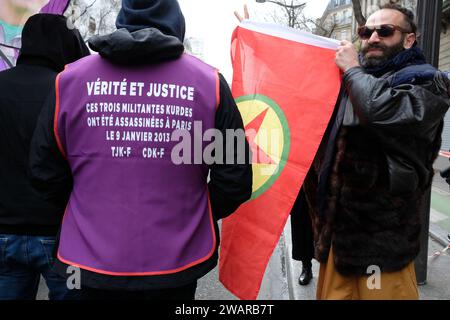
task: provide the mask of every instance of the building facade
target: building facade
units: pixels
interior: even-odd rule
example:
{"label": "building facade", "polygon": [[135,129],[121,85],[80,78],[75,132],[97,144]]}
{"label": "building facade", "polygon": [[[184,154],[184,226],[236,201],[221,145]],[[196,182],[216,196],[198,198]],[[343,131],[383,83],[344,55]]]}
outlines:
{"label": "building facade", "polygon": [[[350,0],[330,0],[330,1],[321,19],[318,20],[317,25],[316,32],[322,35],[339,40],[347,40],[353,42],[357,40],[357,31],[358,25],[354,15],[352,1]],[[365,17],[369,16],[374,12],[380,8],[378,7],[390,1],[388,0],[361,0],[361,4],[362,12]],[[416,10],[417,0],[398,0],[396,2],[405,7],[411,9],[414,13]]]}
{"label": "building facade", "polygon": [[[373,13],[379,9],[379,7],[391,1],[387,0],[361,0],[361,6],[363,15],[367,18]],[[417,7],[417,0],[399,0],[395,2],[415,12]],[[352,26],[352,31],[353,41],[357,40],[357,32],[358,24],[356,20],[353,15]]]}
{"label": "building facade", "polygon": [[353,8],[351,0],[331,0],[328,5],[321,19],[319,19],[317,23],[318,27],[316,29],[317,33],[321,34],[321,35],[339,40],[346,40],[351,41],[353,34],[352,30],[353,16]]}

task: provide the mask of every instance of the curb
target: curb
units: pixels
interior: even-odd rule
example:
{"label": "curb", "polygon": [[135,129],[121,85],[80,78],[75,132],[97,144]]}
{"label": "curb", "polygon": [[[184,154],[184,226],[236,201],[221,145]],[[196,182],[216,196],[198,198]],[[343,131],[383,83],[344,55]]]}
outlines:
{"label": "curb", "polygon": [[291,228],[290,217],[289,217],[282,235],[285,245],[285,251],[284,258],[285,256],[286,275],[288,286],[289,300],[298,300],[298,297],[296,297],[295,289],[295,283],[294,278],[295,280],[294,272],[295,268],[294,265],[294,261],[292,258],[292,249],[291,232]]}
{"label": "curb", "polygon": [[296,300],[294,286],[294,269],[293,260],[291,254],[292,253],[291,246],[290,239],[287,239],[286,234],[287,232],[291,233],[290,224],[288,221],[289,228],[287,225],[285,228],[282,235],[284,243],[285,243],[285,253],[284,258],[285,256],[286,275],[288,287],[289,300]]}
{"label": "curb", "polygon": [[286,270],[286,278],[288,286],[288,292],[290,300],[316,300],[316,288],[318,277],[320,264],[317,261],[313,259],[312,263],[313,265],[313,272],[314,276],[310,284],[306,286],[300,286],[297,281],[300,274],[301,262],[292,259],[292,245],[291,230],[290,217],[289,217],[282,235],[285,245],[284,249],[285,251],[284,255]]}
{"label": "curb", "polygon": [[448,246],[450,241],[447,237],[448,236],[448,232],[447,232],[440,227],[436,224],[434,223],[430,223],[429,236],[434,240],[443,246],[446,247]]}

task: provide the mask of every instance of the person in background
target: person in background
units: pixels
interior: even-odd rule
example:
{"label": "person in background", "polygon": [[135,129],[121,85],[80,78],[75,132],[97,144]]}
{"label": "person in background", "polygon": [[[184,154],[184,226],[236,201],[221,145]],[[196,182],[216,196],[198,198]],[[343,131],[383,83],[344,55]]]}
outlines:
{"label": "person in background", "polygon": [[[414,260],[420,250],[420,235],[421,227],[420,210],[424,196],[431,186],[434,171],[433,164],[440,150],[444,116],[450,105],[450,84],[449,77],[428,64],[422,51],[417,45],[417,29],[412,12],[396,4],[387,4],[368,18],[366,25],[357,30],[363,43],[360,55],[349,41],[343,41],[336,52],[336,63],[343,72],[343,85],[332,120],[303,186],[314,229],[315,258],[321,263],[317,289],[317,299],[418,299]],[[378,270],[379,282],[373,283],[370,278]],[[234,13],[239,20],[243,19],[240,14]],[[248,10],[243,17],[248,20]]]}
{"label": "person in background", "polygon": [[21,33],[26,20],[32,15],[38,12],[41,7],[49,1],[47,0],[0,0],[0,71],[15,66],[21,43]]}
{"label": "person in background", "polygon": [[291,211],[291,223],[292,245],[292,257],[294,260],[302,262],[302,269],[298,281],[299,285],[305,286],[309,284],[313,277],[312,266],[312,260],[314,257],[314,242],[312,224],[308,204],[306,201],[304,190],[302,188],[297,198]]}
{"label": "person in background", "polygon": [[85,56],[90,53],[77,30],[69,30],[66,26],[66,19],[62,16],[47,14],[38,14],[31,17],[25,25],[22,34],[23,43],[18,60],[17,66],[0,73],[0,159],[0,300],[8,299],[35,299],[41,274],[47,282],[50,299],[64,299],[72,295],[67,289],[65,279],[58,276],[51,270],[54,262],[53,253],[65,206],[65,200],[58,195],[65,190],[57,190],[54,195],[48,196],[33,188],[28,173],[28,166],[31,140],[38,118],[47,98],[55,89],[55,81],[57,73],[63,70],[65,65]]}

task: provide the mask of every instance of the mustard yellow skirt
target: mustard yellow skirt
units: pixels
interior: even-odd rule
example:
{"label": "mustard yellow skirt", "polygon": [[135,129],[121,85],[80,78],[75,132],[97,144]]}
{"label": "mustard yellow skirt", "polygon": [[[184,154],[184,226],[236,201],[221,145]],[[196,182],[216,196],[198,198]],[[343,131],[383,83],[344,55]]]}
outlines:
{"label": "mustard yellow skirt", "polygon": [[375,275],[363,276],[345,277],[338,273],[335,268],[332,249],[331,249],[327,263],[321,263],[317,289],[317,299],[320,300],[419,300],[419,295],[417,285],[414,263],[412,263],[402,270],[394,273],[380,273],[377,279]]}

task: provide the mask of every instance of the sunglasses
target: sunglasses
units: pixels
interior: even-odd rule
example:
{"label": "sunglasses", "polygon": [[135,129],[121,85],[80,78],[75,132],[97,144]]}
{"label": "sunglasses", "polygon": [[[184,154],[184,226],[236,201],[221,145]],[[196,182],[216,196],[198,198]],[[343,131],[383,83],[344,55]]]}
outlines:
{"label": "sunglasses", "polygon": [[411,32],[401,27],[394,25],[388,24],[385,24],[375,27],[362,26],[358,28],[358,34],[361,39],[365,40],[370,39],[370,38],[375,31],[376,31],[379,37],[385,38],[393,36],[396,30],[397,30],[403,33],[411,33]]}

